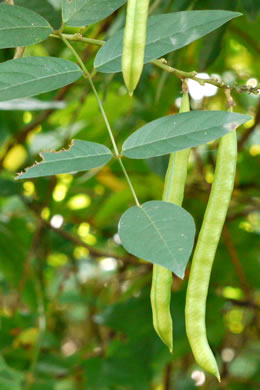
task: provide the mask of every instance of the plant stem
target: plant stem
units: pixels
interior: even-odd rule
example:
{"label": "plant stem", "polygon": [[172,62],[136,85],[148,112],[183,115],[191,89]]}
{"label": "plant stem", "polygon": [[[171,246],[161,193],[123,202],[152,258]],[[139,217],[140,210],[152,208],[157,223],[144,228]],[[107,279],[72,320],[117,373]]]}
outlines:
{"label": "plant stem", "polygon": [[129,176],[123,163],[121,158],[119,156],[118,160],[124,174],[130,188],[132,192],[134,198],[137,205],[138,206],[140,207],[140,204],[134,189],[131,181]]}
{"label": "plant stem", "polygon": [[27,47],[16,47],[15,53],[13,59],[17,59],[22,57],[26,48]]}
{"label": "plant stem", "polygon": [[[260,87],[259,83],[256,87],[252,87],[247,85],[234,85],[232,86],[227,84],[223,81],[212,77],[208,79],[204,79],[197,76],[198,73],[195,71],[190,72],[186,72],[176,68],[174,68],[168,65],[166,59],[157,59],[149,62],[169,73],[175,74],[178,77],[182,79],[186,78],[187,79],[191,79],[198,82],[201,85],[210,84],[220,88],[235,90],[239,93],[245,92],[255,94],[255,95],[259,94]],[[58,32],[55,34],[50,34],[50,37],[54,38],[61,39],[65,38],[66,40],[73,41],[78,41],[91,44],[102,47],[107,41],[100,40],[84,37],[79,33],[73,34],[62,34]]]}
{"label": "plant stem", "polygon": [[88,70],[77,52],[64,36],[65,35],[61,34],[61,38],[64,42],[65,44],[71,51],[77,60],[81,68],[86,79],[88,79],[92,90],[97,100],[100,110],[105,122],[115,153],[115,158],[118,160],[129,186],[132,193],[137,206],[140,207],[140,203],[139,202],[135,191],[125,167],[121,159],[112,130],[106,114],[104,110],[103,105],[100,99],[97,91],[90,74]]}
{"label": "plant stem", "polygon": [[98,46],[103,46],[105,43],[105,41],[93,39],[92,38],[84,37],[79,33],[74,33],[76,34],[50,34],[49,36],[53,38],[60,39],[63,37],[67,40],[72,41],[78,41],[82,42],[87,43]]}
{"label": "plant stem", "polygon": [[96,98],[101,112],[105,122],[114,150],[115,154],[116,159],[120,156],[110,125],[106,115],[101,101],[98,95],[97,91],[93,82],[91,78],[90,74],[82,60],[77,52],[74,48],[67,40],[64,36],[65,35],[61,35],[62,40],[63,40],[66,45],[71,51],[77,60],[83,72],[85,77],[89,80],[90,84],[91,87]]}
{"label": "plant stem", "polygon": [[199,84],[203,86],[206,84],[210,84],[215,86],[219,88],[230,89],[230,90],[234,89],[239,93],[245,92],[252,93],[257,95],[259,93],[260,85],[255,86],[257,87],[252,87],[245,85],[236,85],[232,86],[228,85],[223,81],[219,80],[215,78],[204,79],[199,77],[197,77],[197,73],[196,71],[188,72],[183,71],[172,67],[168,65],[167,66],[167,61],[163,59],[158,59],[160,60],[155,60],[151,61],[151,63],[160,68],[170,73],[174,74],[178,77],[182,79],[185,78],[191,79],[198,82]]}
{"label": "plant stem", "polygon": [[153,4],[151,6],[149,10],[149,15],[151,15],[156,9],[160,4],[161,2],[161,0],[155,0]]}

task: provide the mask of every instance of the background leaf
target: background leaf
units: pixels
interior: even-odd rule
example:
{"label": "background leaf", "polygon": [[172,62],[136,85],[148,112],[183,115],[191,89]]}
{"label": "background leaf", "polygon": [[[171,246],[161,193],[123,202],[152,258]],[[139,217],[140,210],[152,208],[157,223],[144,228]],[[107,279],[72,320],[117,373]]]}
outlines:
{"label": "background leaf", "polygon": [[217,59],[222,48],[222,44],[228,25],[226,25],[213,32],[204,38],[200,52],[199,63],[198,67],[199,66],[198,70],[201,71],[206,71],[209,66],[213,64],[216,59]]}
{"label": "background leaf", "polygon": [[185,268],[190,256],[193,245],[195,233],[195,226],[192,216],[182,208],[171,203],[159,201],[151,201],[144,204],[140,207],[133,207],[127,210],[120,219],[119,228],[119,234],[123,245],[127,251],[154,264],[158,264],[167,268],[183,279]]}
{"label": "background leaf", "polygon": [[11,196],[17,194],[21,191],[21,188],[19,184],[14,182],[14,181],[9,179],[5,179],[0,177],[0,197],[6,197]]}
{"label": "background leaf", "polygon": [[63,0],[62,13],[65,24],[75,27],[87,26],[88,25],[93,24],[105,18],[111,14],[124,4],[127,0]]}
{"label": "background leaf", "polygon": [[[147,32],[147,39],[144,63],[147,63],[153,60],[187,45],[192,42],[202,37],[226,23],[232,19],[242,15],[236,12],[213,10],[215,11],[189,11],[153,16],[148,19]],[[98,71],[106,73],[113,73],[121,71],[121,67],[123,43],[123,31],[120,31],[111,38],[99,51],[95,60],[95,67]]]}
{"label": "background leaf", "polygon": [[21,6],[30,9],[44,17],[55,29],[58,29],[61,25],[62,21],[61,16],[61,12],[54,8],[52,4],[46,0],[16,0],[15,5]]}
{"label": "background leaf", "polygon": [[22,383],[23,379],[23,375],[19,372],[10,368],[6,363],[2,356],[0,354],[0,381],[1,389],[4,390],[21,390]]}
{"label": "background leaf", "polygon": [[19,46],[26,46],[35,44],[45,40],[52,31],[52,29],[48,22],[43,17],[32,11],[22,7],[16,6],[15,7],[1,3],[0,8],[0,48],[13,48]]}
{"label": "background leaf", "polygon": [[41,153],[43,161],[27,169],[25,173],[20,174],[17,178],[22,179],[33,178],[37,177],[55,175],[63,173],[69,173],[85,171],[94,168],[104,165],[112,158],[112,154],[108,148],[103,145],[91,142],[76,140],[74,140],[69,150],[55,152]]}
{"label": "background leaf", "polygon": [[260,11],[260,6],[259,1],[255,0],[240,0],[243,8],[251,20],[256,20]]}
{"label": "background leaf", "polygon": [[235,113],[231,113],[219,111],[194,111],[183,113],[158,119],[149,123],[130,136],[124,143],[122,149],[124,156],[131,158],[147,158],[159,156],[207,143],[226,134],[251,119],[249,116]]}
{"label": "background leaf", "polygon": [[0,101],[6,101],[18,98],[29,97],[60,88],[77,80],[82,74],[82,72],[76,64],[70,61],[52,57],[26,57],[8,61],[0,64]]}

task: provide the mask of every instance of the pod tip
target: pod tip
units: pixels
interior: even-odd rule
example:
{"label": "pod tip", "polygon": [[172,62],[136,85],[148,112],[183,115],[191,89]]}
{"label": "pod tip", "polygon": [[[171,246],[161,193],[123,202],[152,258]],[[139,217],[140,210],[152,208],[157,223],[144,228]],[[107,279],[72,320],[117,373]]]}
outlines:
{"label": "pod tip", "polygon": [[166,344],[168,346],[169,350],[170,353],[173,354],[173,340],[172,339],[168,341],[170,341],[170,342]]}
{"label": "pod tip", "polygon": [[218,368],[215,374],[216,377],[219,383],[221,383],[221,379],[220,374]]}

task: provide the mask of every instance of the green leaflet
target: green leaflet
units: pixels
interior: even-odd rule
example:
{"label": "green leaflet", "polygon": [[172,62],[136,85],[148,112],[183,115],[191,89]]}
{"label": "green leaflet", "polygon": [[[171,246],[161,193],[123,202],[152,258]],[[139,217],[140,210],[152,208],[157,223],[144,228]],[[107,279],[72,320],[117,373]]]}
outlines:
{"label": "green leaflet", "polygon": [[207,143],[213,140],[223,136],[236,128],[251,119],[249,116],[241,114],[221,111],[192,111],[169,116],[158,119],[149,123],[132,134],[124,143],[122,149],[122,155],[135,159],[141,159],[159,156]]}
{"label": "green leaflet", "polygon": [[75,81],[83,75],[78,65],[70,61],[53,57],[27,57],[8,61],[0,64],[0,101],[6,101],[18,98],[29,97],[54,90],[58,89]]}
{"label": "green leaflet", "polygon": [[70,26],[76,27],[80,27],[96,23],[105,18],[111,14],[124,4],[127,0],[63,0],[62,7],[62,14],[64,23]]}
{"label": "green leaflet", "polygon": [[195,233],[195,225],[192,216],[184,209],[172,203],[160,201],[151,201],[143,204],[140,208],[136,206],[127,210],[120,219],[119,228],[119,234],[123,245],[128,252],[136,256],[144,259],[154,264],[158,264],[170,270],[182,279],[184,276],[184,272],[192,250]]}
{"label": "green leaflet", "polygon": [[99,167],[106,164],[112,157],[111,151],[103,145],[91,142],[78,140],[74,140],[69,150],[65,150],[57,152],[40,153],[43,160],[42,162],[36,164],[17,176],[17,179],[24,179],[55,175],[65,173],[73,173],[80,172]]}
{"label": "green leaflet", "polygon": [[32,11],[23,7],[0,4],[0,48],[13,48],[19,46],[26,46],[35,44],[45,40],[52,31],[52,28],[47,21],[43,17]]}
{"label": "green leaflet", "polygon": [[[236,12],[217,10],[212,11],[186,11],[153,16],[148,19],[146,47],[144,63],[147,63],[153,60],[185,46],[194,41],[204,36],[218,28],[232,19],[242,15]],[[95,67],[98,71],[106,73],[113,73],[120,72],[121,68],[123,44],[123,31],[120,31],[111,38],[99,51],[95,60]]]}
{"label": "green leaflet", "polygon": [[48,1],[44,0],[15,0],[15,5],[18,6],[24,7],[33,11],[45,18],[55,29],[58,29],[61,25],[61,13],[51,5]]}

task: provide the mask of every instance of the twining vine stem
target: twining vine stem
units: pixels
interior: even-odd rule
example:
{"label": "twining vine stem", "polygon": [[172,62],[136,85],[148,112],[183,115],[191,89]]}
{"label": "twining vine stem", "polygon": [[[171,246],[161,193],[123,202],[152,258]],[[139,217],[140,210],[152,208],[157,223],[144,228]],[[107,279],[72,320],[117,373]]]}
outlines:
{"label": "twining vine stem", "polygon": [[[82,42],[87,43],[98,46],[103,46],[105,43],[105,41],[84,37],[79,33],[71,34],[64,34],[63,32],[62,37],[63,37],[68,40],[73,41],[78,41]],[[58,39],[62,38],[59,36],[61,35],[54,34],[50,34],[50,37]]]}
{"label": "twining vine stem", "polygon": [[[258,95],[260,88],[260,84],[253,87],[249,85],[230,85],[219,79],[212,77],[208,79],[204,79],[197,76],[197,71],[187,72],[172,67],[168,65],[166,59],[158,59],[151,61],[152,64],[160,68],[169,73],[171,73],[182,79],[184,78],[189,79],[196,81],[201,85],[210,84],[215,86],[219,88],[226,89],[235,90],[239,93],[247,92]],[[60,39],[64,39],[64,38],[68,41],[77,41],[91,44],[102,47],[106,42],[101,40],[91,39],[92,38],[83,37],[80,33],[72,34],[61,34],[57,32],[56,34],[51,34],[50,37]]]}
{"label": "twining vine stem", "polygon": [[83,72],[85,78],[88,79],[92,90],[97,100],[100,110],[105,122],[115,153],[115,157],[118,161],[120,165],[133,195],[136,205],[140,207],[140,204],[135,191],[132,183],[124,165],[117,147],[115,139],[109,122],[102,103],[99,97],[98,93],[94,84],[92,80],[92,78],[88,70],[77,52],[74,48],[68,41],[64,35],[65,34],[60,34],[61,38],[65,44],[70,50],[71,51],[78,62]]}
{"label": "twining vine stem", "polygon": [[167,61],[164,59],[158,59],[160,60],[155,60],[151,61],[151,63],[170,73],[174,73],[177,77],[182,78],[186,78],[191,79],[198,82],[201,85],[205,85],[205,83],[213,85],[219,88],[222,88],[226,90],[235,90],[239,93],[247,92],[249,93],[258,94],[258,93],[260,89],[260,85],[253,87],[249,85],[234,85],[232,86],[219,79],[213,77],[208,79],[204,79],[197,76],[198,73],[196,71],[188,72],[183,71],[172,67],[168,65],[167,66]]}

